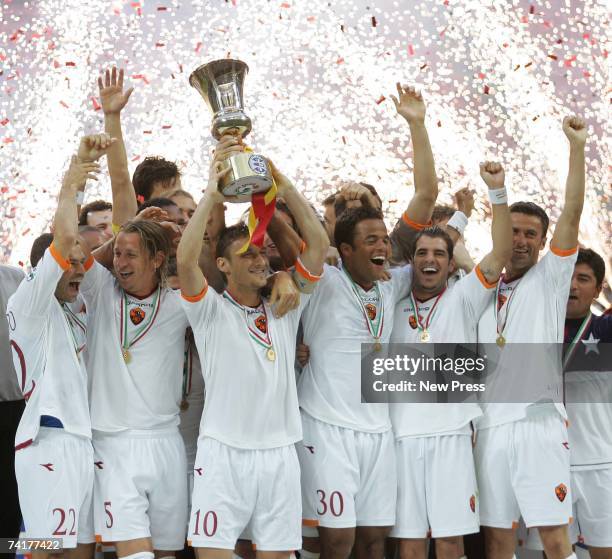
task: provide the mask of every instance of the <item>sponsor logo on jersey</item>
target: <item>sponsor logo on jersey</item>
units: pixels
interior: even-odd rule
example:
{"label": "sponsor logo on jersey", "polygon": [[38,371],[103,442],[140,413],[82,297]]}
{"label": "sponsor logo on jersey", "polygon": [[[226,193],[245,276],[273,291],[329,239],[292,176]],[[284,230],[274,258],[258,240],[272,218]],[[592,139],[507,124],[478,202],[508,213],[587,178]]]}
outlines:
{"label": "sponsor logo on jersey", "polygon": [[137,307],[130,310],[129,315],[131,320],[134,325],[138,325],[139,324],[143,321],[145,317],[145,312],[139,307]]}
{"label": "sponsor logo on jersey", "polygon": [[562,483],[555,487],[555,493],[560,502],[564,501],[567,495],[567,487]]}
{"label": "sponsor logo on jersey", "polygon": [[54,471],[52,463],[49,463],[45,464],[39,464],[48,470],[49,471]]}
{"label": "sponsor logo on jersey", "polygon": [[365,305],[365,306],[369,320],[375,320],[377,313],[376,306],[370,303],[369,303]]}
{"label": "sponsor logo on jersey", "polygon": [[258,329],[263,333],[267,333],[267,324],[266,317],[263,315],[259,315],[255,320],[255,324]]}
{"label": "sponsor logo on jersey", "polygon": [[472,495],[469,500],[469,502],[470,508],[473,513],[475,513],[476,507],[476,502],[475,495]]}

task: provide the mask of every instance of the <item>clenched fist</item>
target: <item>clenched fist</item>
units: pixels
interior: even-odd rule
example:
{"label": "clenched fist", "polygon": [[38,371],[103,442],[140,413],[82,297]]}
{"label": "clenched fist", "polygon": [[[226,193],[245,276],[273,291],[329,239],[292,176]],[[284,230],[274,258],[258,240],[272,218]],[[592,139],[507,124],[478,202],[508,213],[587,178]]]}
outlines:
{"label": "clenched fist", "polygon": [[487,161],[480,164],[480,175],[490,190],[502,188],[504,187],[505,175],[502,165],[497,162]]}
{"label": "clenched fist", "polygon": [[585,145],[587,134],[586,124],[584,120],[577,116],[573,116],[569,117],[565,117],[563,121],[563,130],[569,141],[571,146],[581,147]]}

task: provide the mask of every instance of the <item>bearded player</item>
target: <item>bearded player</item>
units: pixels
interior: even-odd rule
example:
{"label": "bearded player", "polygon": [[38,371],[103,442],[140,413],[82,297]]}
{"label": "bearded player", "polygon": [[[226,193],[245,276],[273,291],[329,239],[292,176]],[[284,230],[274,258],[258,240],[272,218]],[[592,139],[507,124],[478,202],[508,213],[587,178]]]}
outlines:
{"label": "bearded player", "polygon": [[[106,153],[113,141],[105,134],[82,138],[77,156],[73,157],[63,181],[55,216],[53,240],[34,270],[10,298],[6,309],[16,371],[27,404],[17,431],[15,467],[26,537],[31,538],[62,538],[67,557],[83,558],[93,557],[94,537],[91,507],[93,488],[93,454],[87,390],[87,375],[83,356],[84,332],[75,325],[68,304],[76,300],[85,271],[85,265],[89,252],[84,242],[79,240],[77,230],[77,192],[100,170],[96,160]],[[51,551],[35,551],[32,556],[41,558],[49,555]]]}
{"label": "bearded player", "polygon": [[[484,417],[476,419],[478,431],[475,456],[480,494],[480,518],[485,530],[487,557],[497,559],[511,559],[515,548],[514,528],[521,514],[527,527],[538,527],[548,559],[574,558],[566,528],[572,513],[569,493],[569,446],[567,442],[566,413],[563,405],[538,401],[532,404],[484,404]],[[568,117],[563,120],[563,130],[570,143],[569,169],[565,194],[565,202],[550,244],[550,251],[538,262],[539,253],[545,246],[548,218],[543,209],[530,202],[519,202],[510,206],[513,234],[513,250],[511,259],[506,263],[504,276],[498,282],[496,298],[482,316],[478,331],[479,342],[494,344],[525,343],[553,344],[562,342],[567,299],[577,251],[577,241],[584,196],[585,167],[584,148],[587,133],[585,123],[577,117]],[[539,373],[541,377],[560,377],[560,368],[551,365]]]}
{"label": "bearded player", "polygon": [[[214,205],[224,201],[218,189],[221,164],[216,159],[212,164],[208,187],[182,237],[177,254],[178,269],[184,307],[192,327],[198,352],[204,357],[202,365],[207,392],[198,443],[188,538],[201,559],[230,559],[238,538],[247,526],[260,558],[286,557],[301,545],[301,510],[299,467],[294,444],[302,439],[294,371],[295,341],[301,312],[309,299],[304,293],[299,307],[278,319],[270,303],[261,296],[267,280],[267,263],[259,248],[249,244],[249,230],[242,224],[229,227],[221,233],[217,246],[217,265],[227,279],[227,288],[221,296],[209,288],[198,264],[204,230]],[[318,279],[328,246],[327,235],[308,204],[289,181],[272,166],[279,194],[286,202],[304,236],[306,247],[296,264],[295,281],[302,290],[309,290]]]}
{"label": "bearded player", "polygon": [[[398,403],[391,406],[390,411],[395,436],[399,485],[396,523],[391,533],[392,537],[400,538],[400,558],[425,559],[427,552],[427,534],[436,539],[436,556],[440,559],[457,559],[461,554],[461,536],[479,531],[476,478],[472,453],[472,436],[471,421],[482,413],[477,403],[416,404]],[[453,267],[453,242],[446,232],[438,227],[423,229],[416,236],[412,258],[413,286],[409,297],[399,302],[396,310],[391,341],[399,343],[476,343],[478,320],[493,297],[495,285],[512,249],[512,236],[503,171],[499,164],[488,162],[481,166],[481,176],[488,185],[493,214],[492,234],[494,247],[468,275],[448,286],[448,279]]]}

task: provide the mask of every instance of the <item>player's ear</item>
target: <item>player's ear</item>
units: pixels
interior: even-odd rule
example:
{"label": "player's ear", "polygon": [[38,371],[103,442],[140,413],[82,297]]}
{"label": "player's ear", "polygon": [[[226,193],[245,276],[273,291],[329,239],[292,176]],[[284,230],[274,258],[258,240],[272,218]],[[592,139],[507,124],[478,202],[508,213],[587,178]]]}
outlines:
{"label": "player's ear", "polygon": [[153,258],[155,268],[156,270],[161,267],[164,261],[165,257],[166,256],[164,252],[160,251],[157,251],[155,255],[154,260]]}
{"label": "player's ear", "polygon": [[227,275],[230,270],[229,260],[224,257],[218,257],[216,260],[217,268],[222,272]]}
{"label": "player's ear", "polygon": [[451,258],[449,262],[448,277],[452,276],[457,270],[457,268],[456,263],[454,258],[455,257]]}

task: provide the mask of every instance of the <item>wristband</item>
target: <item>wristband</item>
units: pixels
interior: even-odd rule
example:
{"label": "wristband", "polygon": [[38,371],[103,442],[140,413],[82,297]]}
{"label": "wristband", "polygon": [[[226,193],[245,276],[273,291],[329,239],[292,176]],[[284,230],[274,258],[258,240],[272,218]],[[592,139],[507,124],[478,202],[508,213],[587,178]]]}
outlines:
{"label": "wristband", "polygon": [[506,187],[503,187],[498,189],[493,190],[489,189],[488,193],[491,204],[496,205],[507,204],[508,200]]}
{"label": "wristband", "polygon": [[447,226],[451,227],[457,231],[461,235],[463,235],[465,229],[468,223],[468,219],[466,215],[461,211],[457,210],[448,221]]}
{"label": "wristband", "polygon": [[76,194],[76,201],[77,205],[82,205],[84,201],[84,196],[85,198],[84,191],[83,191],[78,190]]}

